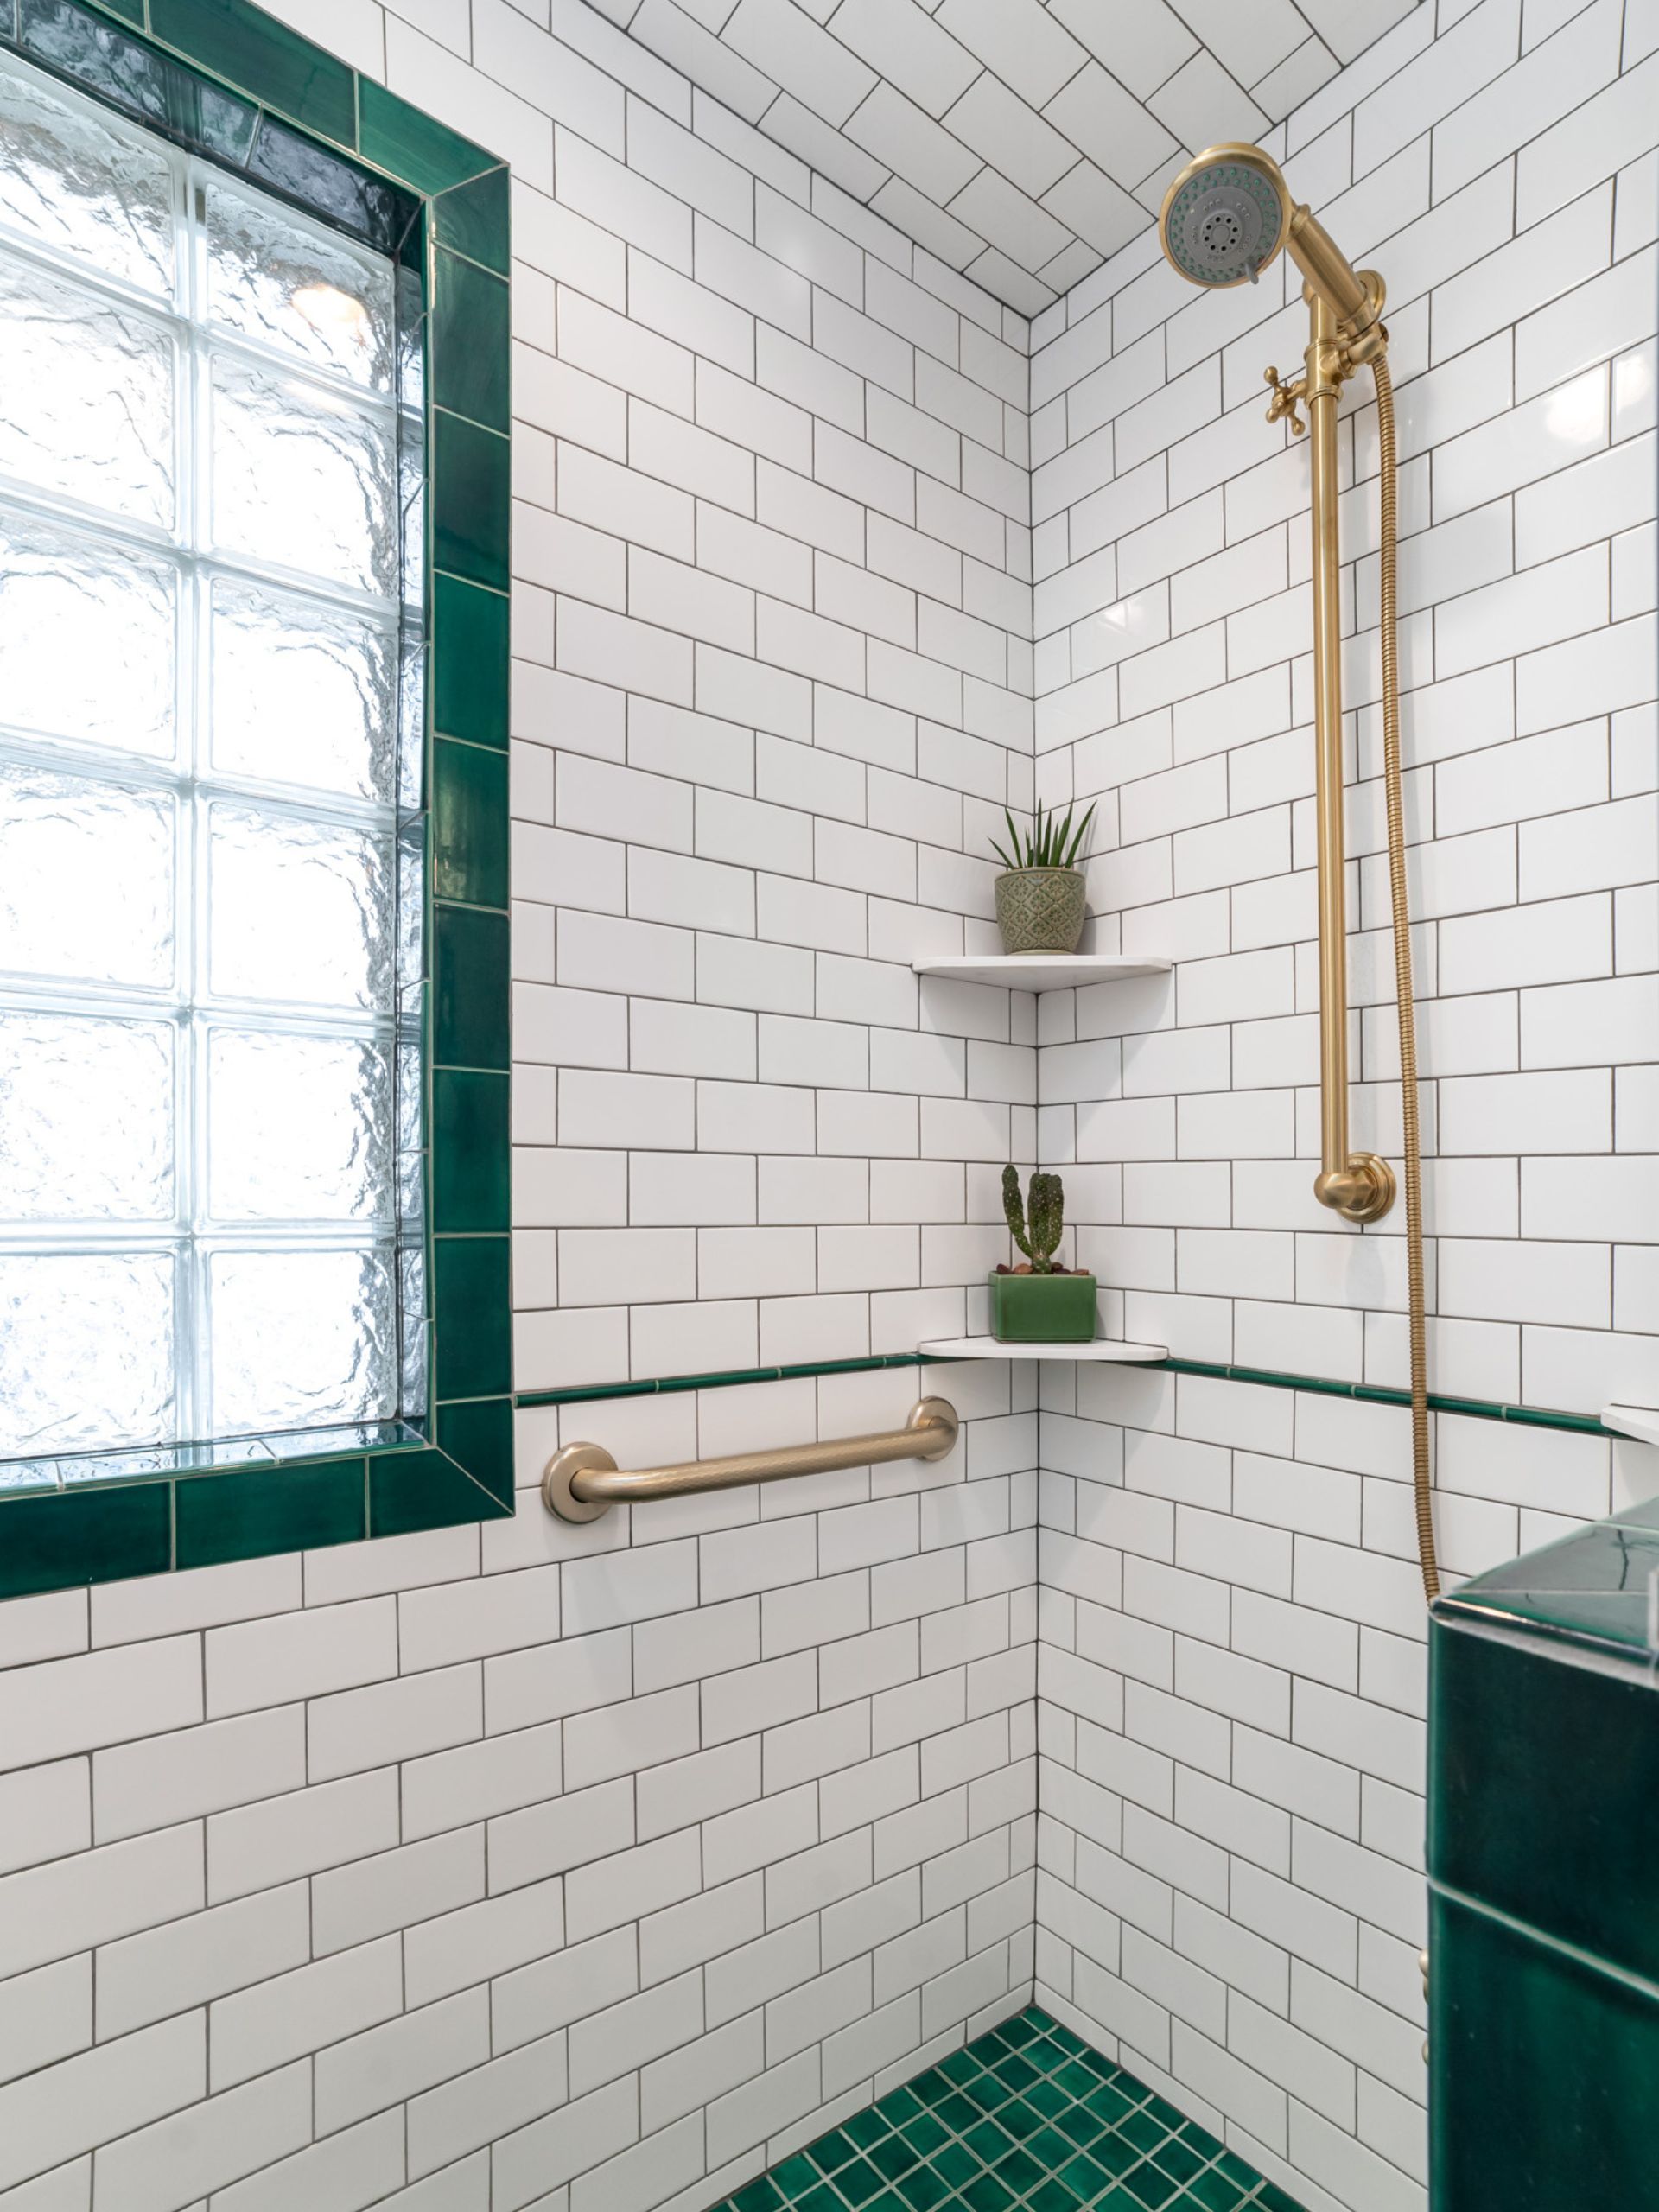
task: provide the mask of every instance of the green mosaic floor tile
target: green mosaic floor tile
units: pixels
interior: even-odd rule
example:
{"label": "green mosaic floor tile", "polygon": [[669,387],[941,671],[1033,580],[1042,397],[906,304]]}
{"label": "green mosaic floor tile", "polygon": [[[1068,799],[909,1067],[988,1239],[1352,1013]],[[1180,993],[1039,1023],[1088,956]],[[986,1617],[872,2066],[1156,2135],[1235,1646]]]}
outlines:
{"label": "green mosaic floor tile", "polygon": [[1206,2162],[1187,2145],[1178,2138],[1171,2138],[1160,2145],[1154,2154],[1154,2163],[1178,2183],[1186,2183],[1199,2171]]}
{"label": "green mosaic floor tile", "polygon": [[986,2166],[995,2165],[1013,2146],[1013,2138],[993,2119],[987,2118],[977,2120],[961,2139],[980,2164]]}
{"label": "green mosaic floor tile", "polygon": [[1247,2191],[1255,2187],[1261,2179],[1247,2164],[1232,2152],[1224,2150],[1217,2160],[1217,2164],[1224,2176]]}
{"label": "green mosaic floor tile", "polygon": [[919,2156],[900,2135],[893,2134],[870,2146],[868,2157],[887,2182],[893,2183],[919,2163]]}
{"label": "green mosaic floor tile", "polygon": [[1148,2212],[1161,2212],[1179,2193],[1179,2185],[1152,2164],[1144,2162],[1123,2177],[1122,2186],[1137,2202],[1148,2208]]}
{"label": "green mosaic floor tile", "polygon": [[763,2177],[741,2189],[728,2202],[728,2212],[776,2212],[785,2202],[770,2177]]}
{"label": "green mosaic floor tile", "polygon": [[875,2107],[870,2107],[855,2115],[846,2123],[843,2131],[849,2140],[861,2150],[868,2150],[871,2145],[885,2137],[888,2131],[887,2124]]}
{"label": "green mosaic floor tile", "polygon": [[1111,2174],[1120,2177],[1141,2160],[1141,2153],[1139,2148],[1128,2141],[1117,2131],[1109,2131],[1098,2139],[1091,2149],[1091,2155]]}
{"label": "green mosaic floor tile", "polygon": [[1236,2212],[1244,2200],[1243,2194],[1234,2182],[1212,2166],[1198,2175],[1185,2190],[1186,2201],[1204,2208],[1204,2212]]}
{"label": "green mosaic floor tile", "polygon": [[884,2176],[865,2158],[861,2157],[836,2170],[833,2177],[835,2186],[846,2202],[855,2209],[869,2206],[887,2192],[887,2183]]}
{"label": "green mosaic floor tile", "polygon": [[1030,2193],[1027,2200],[1028,2212],[1077,2212],[1077,2200],[1072,2192],[1052,2175],[1045,2177]]}
{"label": "green mosaic floor tile", "polygon": [[1296,2202],[1145,2084],[1033,2006],[824,2135],[735,2194],[716,2212],[1301,2212]]}
{"label": "green mosaic floor tile", "polygon": [[1212,2161],[1222,2154],[1224,2146],[1216,2138],[1195,2121],[1186,2120],[1179,2131],[1180,2138],[1206,2162]]}
{"label": "green mosaic floor tile", "polygon": [[957,2193],[927,2165],[918,2168],[897,2184],[894,2195],[914,2212],[934,2212],[934,2209],[946,2202]]}
{"label": "green mosaic floor tile", "polygon": [[992,2174],[983,2174],[960,2193],[960,2202],[972,2212],[1004,2212],[1016,2202],[1011,2191]]}
{"label": "green mosaic floor tile", "polygon": [[1071,2107],[1071,2100],[1052,2079],[1043,2078],[1034,2083],[1024,2100],[1027,2104],[1046,2117],[1054,2118]]}
{"label": "green mosaic floor tile", "polygon": [[809,2145],[804,2154],[821,2173],[829,2174],[847,2163],[852,2153],[852,2148],[839,2129],[831,2132]]}
{"label": "green mosaic floor tile", "polygon": [[1118,2124],[1116,2132],[1143,2152],[1149,2153],[1168,2139],[1170,2131],[1144,2109],[1137,2109],[1126,2115]]}
{"label": "green mosaic floor tile", "polygon": [[1052,2172],[1070,2160],[1072,2146],[1057,2130],[1045,2126],[1027,2139],[1023,2147],[1048,2171]]}
{"label": "green mosaic floor tile", "polygon": [[798,2153],[785,2161],[774,2170],[771,2177],[787,2201],[791,2201],[816,2184],[819,2177],[817,2172],[803,2153]]}
{"label": "green mosaic floor tile", "polygon": [[1055,2123],[1056,2130],[1065,2136],[1070,2143],[1080,2148],[1091,2145],[1103,2132],[1103,2123],[1084,2105],[1075,2103],[1057,2117]]}
{"label": "green mosaic floor tile", "polygon": [[960,2140],[952,2140],[945,2145],[931,2161],[933,2168],[953,2189],[959,2190],[968,2182],[976,2177],[982,2168],[978,2160]]}
{"label": "green mosaic floor tile", "polygon": [[1114,2186],[1114,2176],[1094,2158],[1084,2153],[1059,2167],[1058,2178],[1078,2201],[1090,2204]]}

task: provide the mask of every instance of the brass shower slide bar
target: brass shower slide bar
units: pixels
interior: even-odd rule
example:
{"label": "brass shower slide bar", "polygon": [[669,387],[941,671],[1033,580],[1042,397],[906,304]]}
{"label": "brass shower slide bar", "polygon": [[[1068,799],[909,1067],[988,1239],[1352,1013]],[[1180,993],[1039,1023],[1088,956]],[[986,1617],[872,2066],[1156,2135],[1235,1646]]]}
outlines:
{"label": "brass shower slide bar", "polygon": [[945,1457],[956,1443],[959,1425],[955,1408],[944,1398],[930,1396],[918,1400],[901,1429],[633,1471],[619,1471],[613,1455],[597,1445],[581,1441],[564,1446],[549,1463],[541,1485],[547,1510],[570,1522],[588,1522],[600,1517],[615,1503],[632,1503],[911,1459],[934,1461]]}

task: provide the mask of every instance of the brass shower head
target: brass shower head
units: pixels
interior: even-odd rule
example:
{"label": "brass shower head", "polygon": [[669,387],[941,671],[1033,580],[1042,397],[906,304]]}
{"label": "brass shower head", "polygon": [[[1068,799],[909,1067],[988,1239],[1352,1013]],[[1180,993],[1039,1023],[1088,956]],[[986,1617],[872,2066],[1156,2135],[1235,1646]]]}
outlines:
{"label": "brass shower head", "polygon": [[1239,142],[1210,147],[1183,168],[1168,188],[1160,216],[1160,239],[1167,260],[1189,281],[1210,289],[1255,282],[1281,250],[1287,250],[1301,271],[1309,296],[1318,295],[1326,302],[1344,341],[1366,340],[1376,326],[1379,335],[1356,348],[1355,359],[1366,358],[1379,340],[1383,288],[1374,271],[1356,272],[1308,207],[1295,203],[1278,163],[1258,147]]}
{"label": "brass shower head", "polygon": [[1225,288],[1255,280],[1285,245],[1294,206],[1279,164],[1254,145],[1230,142],[1208,149],[1179,171],[1165,197],[1159,221],[1166,257],[1190,281],[1208,288]]}

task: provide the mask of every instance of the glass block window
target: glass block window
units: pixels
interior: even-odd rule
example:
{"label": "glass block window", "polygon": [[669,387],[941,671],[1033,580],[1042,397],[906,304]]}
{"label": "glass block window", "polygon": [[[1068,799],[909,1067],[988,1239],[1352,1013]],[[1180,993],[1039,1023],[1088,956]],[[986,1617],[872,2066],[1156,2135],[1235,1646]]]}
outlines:
{"label": "glass block window", "polygon": [[419,284],[388,259],[9,55],[0,55],[0,1458],[86,1453],[352,1429],[423,1412],[420,1019],[423,906]]}

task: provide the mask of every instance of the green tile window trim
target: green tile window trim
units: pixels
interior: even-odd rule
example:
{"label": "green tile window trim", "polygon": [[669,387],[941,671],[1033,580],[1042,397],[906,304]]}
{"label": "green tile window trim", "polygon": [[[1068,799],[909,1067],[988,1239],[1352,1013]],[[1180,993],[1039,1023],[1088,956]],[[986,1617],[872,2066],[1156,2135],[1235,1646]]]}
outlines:
{"label": "green tile window trim", "polygon": [[[785,1380],[895,1367],[963,1363],[950,1355],[916,1352],[702,1374],[692,1374],[521,1392],[516,1403],[525,1408]],[[1235,1381],[1262,1387],[1345,1397],[1365,1402],[1410,1407],[1408,1390],[1215,1363],[1170,1357],[1135,1363],[1134,1373],[1164,1372]],[[1613,1436],[1597,1416],[1430,1393],[1428,1402],[1432,1411],[1588,1435]],[[1009,1357],[1021,1357],[1018,1347],[1011,1347]]]}
{"label": "green tile window trim", "polygon": [[714,2212],[1300,2212],[1296,2202],[1137,2079],[1033,2006],[1003,2023],[735,2191]]}
{"label": "green tile window trim", "polygon": [[0,43],[203,157],[232,168],[401,262],[423,328],[429,393],[423,629],[427,642],[424,881],[429,1040],[423,1156],[416,1181],[430,1192],[429,1216],[404,1254],[412,1276],[425,1282],[426,1416],[343,1431],[0,1465],[0,1599],[510,1516],[513,1512],[508,1185],[507,724],[508,672],[509,178],[504,162],[245,0],[0,0]]}

